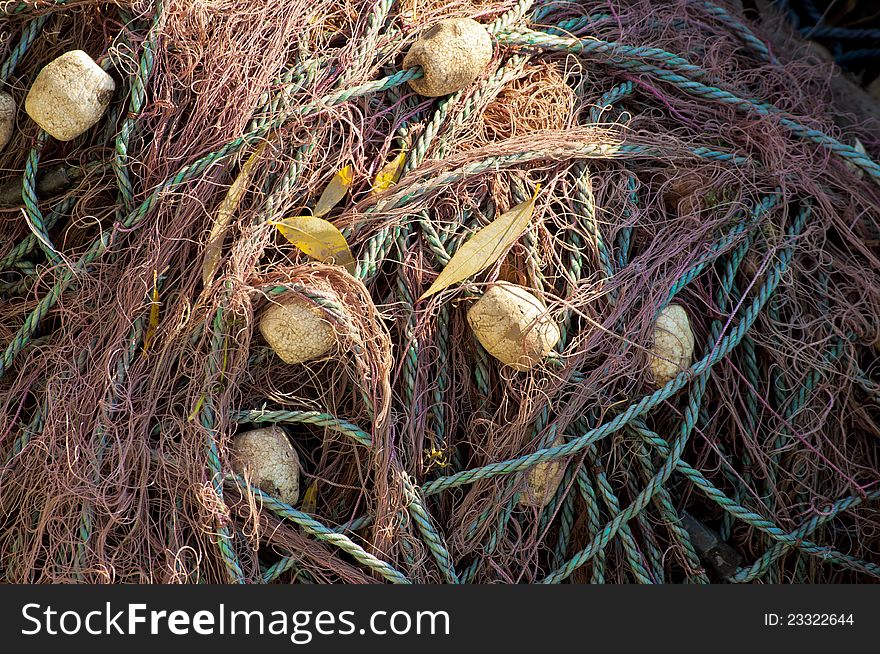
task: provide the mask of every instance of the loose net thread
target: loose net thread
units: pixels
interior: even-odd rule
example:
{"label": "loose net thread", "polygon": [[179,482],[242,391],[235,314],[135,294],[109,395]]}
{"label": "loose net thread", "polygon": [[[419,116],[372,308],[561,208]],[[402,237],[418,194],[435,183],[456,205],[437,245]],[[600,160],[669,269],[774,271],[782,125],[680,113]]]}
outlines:
{"label": "loose net thread", "polygon": [[[0,336],[6,349],[0,382],[0,571],[8,581],[205,582],[698,582],[723,580],[700,557],[679,519],[683,509],[718,530],[742,558],[730,581],[853,581],[877,576],[877,394],[873,347],[880,339],[877,191],[869,164],[834,144],[852,142],[825,114],[826,76],[803,62],[766,49],[760,33],[702,3],[660,6],[634,1],[585,12],[576,2],[477,2],[356,6],[347,2],[263,4],[238,0],[203,5],[169,1],[108,6],[95,3],[5,3],[19,39],[4,50],[3,76],[19,103],[41,65],[72,47],[88,50],[119,82],[114,104],[104,121],[71,144],[39,139],[36,127],[20,114],[14,139],[0,155],[2,170],[20,171],[29,228],[18,207],[0,211],[4,232]],[[534,372],[518,374],[498,365],[474,339],[464,315],[471,300],[498,278],[535,288],[564,327],[565,344]],[[411,94],[395,65],[422,24],[453,14],[478,17],[496,34],[496,67],[459,95],[436,104]],[[228,446],[235,432],[269,422],[284,425],[304,464],[303,486],[318,490],[309,514],[229,476]],[[349,163],[356,178],[348,200],[330,218],[345,231],[359,262],[356,276],[307,260],[280,240],[268,220],[305,211],[337,170]],[[424,303],[416,300],[470,234],[527,197],[542,183],[531,228],[505,258],[472,281]],[[297,294],[322,312],[338,334],[339,348],[326,359],[295,367],[282,364],[255,330],[262,310],[287,294]],[[653,320],[671,300],[688,308],[700,363],[656,394],[647,370]],[[222,268],[210,288],[200,282],[203,244],[220,201],[246,158],[260,142],[267,145],[226,237]],[[545,508],[520,504],[533,465],[547,461],[564,462],[563,481]],[[407,170],[395,188],[370,196],[372,175],[401,145],[409,151]],[[58,165],[70,182],[43,200],[40,175]],[[161,306],[159,324],[148,340],[154,279]],[[876,127],[864,123],[854,134],[871,147]],[[584,53],[585,36],[616,46]],[[754,104],[726,103],[724,93]],[[103,34],[119,34],[108,49]]]}

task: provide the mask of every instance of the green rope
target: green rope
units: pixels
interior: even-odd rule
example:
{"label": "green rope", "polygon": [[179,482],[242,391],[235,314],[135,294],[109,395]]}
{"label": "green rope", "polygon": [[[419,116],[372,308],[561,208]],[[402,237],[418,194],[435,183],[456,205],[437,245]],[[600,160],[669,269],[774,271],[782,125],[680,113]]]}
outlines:
{"label": "green rope", "polygon": [[[611,14],[601,13],[596,13],[590,15],[567,19],[553,25],[546,26],[542,26],[543,30],[548,33],[563,36],[577,35],[598,23],[612,18]],[[545,8],[542,12],[541,8],[533,14],[532,22],[535,23],[541,22],[542,18],[549,13],[549,8]]]}
{"label": "green rope", "polygon": [[38,206],[38,200],[36,191],[37,183],[37,170],[41,152],[47,143],[50,136],[44,131],[40,130],[34,146],[31,150],[26,163],[22,188],[22,198],[25,208],[25,218],[33,234],[36,238],[37,245],[43,250],[48,260],[54,264],[61,264],[61,259],[47,232],[42,213]]}
{"label": "green rope", "polygon": [[[709,580],[703,568],[698,555],[691,541],[690,535],[682,525],[680,517],[674,506],[671,495],[666,488],[661,488],[654,499],[661,518],[671,534],[673,543],[677,545],[684,557],[687,567],[687,576],[690,583],[699,584],[708,584]],[[652,464],[650,454],[647,450],[645,443],[639,440],[636,448],[637,460],[647,481],[656,475],[656,470]],[[638,433],[633,434],[633,429],[631,425],[627,430],[638,439]],[[633,424],[645,424],[638,418]]]}
{"label": "green rope", "polygon": [[331,414],[315,411],[302,411],[253,409],[234,412],[231,417],[236,423],[302,423],[325,428],[349,437],[355,442],[370,448],[373,443],[371,435],[354,424]]}
{"label": "green rope", "polygon": [[[365,64],[373,60],[376,55],[376,47],[382,30],[383,29],[395,0],[375,0],[367,21],[365,33],[358,37],[358,47],[355,57],[355,61],[347,66],[350,71],[361,70]],[[345,76],[343,80],[349,79]]]}
{"label": "green rope", "polygon": [[435,340],[437,351],[437,357],[435,371],[435,384],[433,394],[432,412],[434,416],[434,428],[439,443],[446,444],[447,440],[445,398],[450,386],[449,375],[450,313],[449,306],[445,304],[440,307],[437,318],[437,329]]}
{"label": "green rope", "polygon": [[157,0],[149,34],[144,41],[136,75],[129,77],[132,85],[128,106],[128,111],[115,140],[115,150],[112,166],[116,177],[121,205],[117,210],[117,220],[121,219],[133,210],[134,191],[128,172],[128,149],[130,140],[143,107],[147,92],[146,88],[154,66],[154,49],[156,45],[158,26],[164,7],[162,0]]}
{"label": "green rope", "polygon": [[[810,535],[821,526],[829,522],[843,512],[866,502],[880,500],[880,490],[861,496],[851,496],[837,501],[821,510],[819,514],[811,518],[791,534],[798,541]],[[771,565],[785,554],[792,546],[786,542],[777,542],[752,565],[738,569],[728,580],[735,583],[747,583],[763,577],[769,570]],[[855,567],[867,570],[873,570],[874,576],[880,576],[880,566],[862,561],[854,561]]]}
{"label": "green rope", "polygon": [[[31,232],[8,253],[0,259],[0,270],[16,267],[20,263],[38,246],[38,238]],[[57,224],[59,220],[71,210],[78,200],[75,196],[69,196],[63,200],[49,211],[44,220],[43,225],[46,231],[50,230]]]}
{"label": "green rope", "polygon": [[[401,328],[402,338],[405,345],[403,356],[404,399],[411,412],[415,410],[415,404],[418,379],[418,363],[420,348],[420,343],[416,335],[417,319],[414,307],[415,298],[406,276],[407,267],[403,264],[398,270],[396,277],[396,288],[405,316],[405,322]],[[396,235],[397,246],[402,262],[407,250],[407,241],[411,231],[409,227],[404,230],[399,230]]]}
{"label": "green rope", "polygon": [[24,57],[30,47],[40,35],[46,23],[51,16],[45,15],[36,18],[29,22],[23,31],[20,39],[0,68],[0,84],[7,84],[15,69]]}
{"label": "green rope", "polygon": [[762,41],[744,24],[732,15],[724,8],[706,0],[692,0],[696,4],[702,6],[709,14],[715,18],[736,35],[740,37],[758,57],[761,61],[777,63],[766,44]]}
{"label": "green rope", "polygon": [[377,559],[347,537],[324,525],[310,516],[273,497],[256,487],[245,482],[239,475],[225,475],[226,484],[236,488],[241,492],[247,491],[255,496],[262,506],[281,518],[289,520],[300,526],[305,531],[322,541],[337,547],[350,555],[356,560],[395,584],[410,584],[405,576],[387,563]]}
{"label": "green rope", "polygon": [[[554,583],[569,576],[608,544],[613,536],[647,505],[671,476],[684,451],[697,420],[708,380],[711,373],[711,367],[707,367],[696,375],[680,427],[679,432],[666,456],[666,461],[645,487],[627,508],[615,516],[589,545],[547,576],[542,583]],[[722,282],[716,300],[724,299],[724,285],[732,283],[733,277],[749,246],[747,241],[733,254],[728,274]],[[722,328],[722,320],[714,320],[711,328],[706,357],[711,357],[718,347]],[[792,238],[801,232],[811,211],[806,207],[800,211],[788,233]],[[793,245],[782,251],[780,265],[787,265],[793,256]],[[767,292],[771,294],[781,279],[781,273],[774,278],[769,276],[767,282],[774,282]],[[746,324],[745,319],[739,326]]]}
{"label": "green rope", "polygon": [[[618,230],[617,239],[617,243],[618,253],[617,262],[620,269],[626,268],[629,262],[632,236],[633,229],[631,225],[625,225]],[[632,207],[637,206],[639,202],[638,189],[638,181],[634,174],[629,174],[627,180],[627,203],[623,211],[624,220],[629,220],[633,214]]]}
{"label": "green rope", "polygon": [[[662,81],[672,84],[688,94],[731,106],[742,112],[753,112],[765,117],[774,117],[794,134],[822,146],[871,175],[875,182],[880,184],[880,165],[851,146],[844,144],[818,130],[806,127],[772,105],[738,97],[731,92],[704,84],[684,75],[704,76],[706,71],[677,56],[658,49],[622,45],[593,39],[581,40],[551,36],[540,32],[529,31],[499,35],[499,40],[506,45],[531,46],[579,54],[597,54],[605,56],[607,62],[629,71],[650,74]],[[646,63],[645,58],[655,59],[674,68],[675,72]]]}
{"label": "green rope", "polygon": [[479,480],[509,474],[530,468],[536,464],[575,454],[613,433],[625,427],[632,419],[645,414],[660,403],[673,395],[691,379],[697,377],[714,366],[732,351],[755,322],[761,310],[779,283],[791,260],[793,245],[782,251],[779,262],[769,272],[756,297],[743,313],[739,325],[720,340],[712,352],[693,364],[689,369],[680,373],[661,388],[630,405],[626,410],[610,421],[561,446],[541,449],[532,454],[464,471],[426,483],[423,487],[424,494],[429,495]]}
{"label": "green rope", "polygon": [[[863,571],[880,578],[880,565],[864,562],[837,551],[830,547],[822,546],[806,539],[797,532],[785,532],[768,519],[739,505],[711,483],[700,472],[683,461],[679,461],[676,465],[679,472],[705,494],[707,498],[714,502],[722,509],[733,514],[738,519],[766,534],[773,540],[787,548],[795,548],[817,557],[821,560]],[[640,428],[637,423],[633,426],[646,443],[656,448],[661,456],[667,456],[670,451],[668,443],[654,432]]]}
{"label": "green rope", "polygon": [[[610,517],[615,520],[621,515],[620,504],[606,475],[601,455],[594,445],[587,452],[593,462],[591,465],[599,494],[606,505]],[[625,521],[621,521],[620,535],[626,558],[636,581],[641,584],[651,584],[655,583],[645,566],[645,562],[636,542],[630,527]],[[542,583],[558,583],[570,575],[554,577],[551,573]],[[613,534],[608,536],[606,544],[613,538]],[[556,569],[565,568],[569,564],[564,564]]]}
{"label": "green rope", "polygon": [[634,87],[633,82],[627,81],[614,87],[605,93],[596,101],[595,106],[591,107],[590,111],[591,121],[594,123],[599,123],[604,113],[613,108],[613,105],[628,97],[633,93]]}
{"label": "green rope", "polygon": [[[243,147],[253,145],[272,131],[282,126],[295,115],[301,117],[314,115],[330,106],[340,104],[357,97],[386,90],[404,83],[422,74],[419,69],[410,69],[373,82],[336,92],[316,102],[301,106],[290,114],[282,116],[254,131],[237,138],[220,148],[183,167],[178,173],[155,188],[143,202],[122,221],[122,226],[128,230],[139,226],[168,191],[199,176],[211,165],[237,152]],[[62,272],[58,280],[29,315],[0,358],[0,379],[4,376],[16,357],[28,344],[42,321],[73,280],[77,271],[85,270],[87,266],[101,256],[123,232],[113,230],[112,234],[104,231],[73,267]]]}
{"label": "green rope", "polygon": [[573,200],[579,215],[584,219],[582,224],[587,231],[595,248],[599,262],[606,279],[610,280],[614,274],[614,267],[611,261],[611,256],[599,229],[597,210],[591,182],[589,169],[586,163],[581,162],[575,167],[576,183],[576,190]]}
{"label": "green rope", "polygon": [[309,584],[315,584],[314,579],[309,572],[297,566],[298,559],[291,556],[289,557],[284,557],[279,561],[263,571],[261,577],[263,583],[268,584],[273,582],[286,572],[290,570],[294,570],[294,579],[300,583]]}
{"label": "green rope", "polygon": [[409,513],[419,531],[422,535],[424,541],[434,557],[447,582],[453,584],[458,584],[459,582],[451,557],[442,537],[438,532],[431,518],[419,497],[418,492],[409,479],[405,479],[404,487],[407,493]]}
{"label": "green rope", "polygon": [[[557,505],[561,504],[559,526],[556,544],[553,551],[553,560],[557,566],[564,562],[572,536],[576,517],[575,509],[577,500],[577,493],[571,492],[569,488],[575,477],[572,466],[569,466],[561,483],[553,502]],[[558,497],[564,493],[564,497]]]}
{"label": "green rope", "polygon": [[[592,540],[596,537],[602,527],[602,518],[597,494],[587,467],[592,465],[594,460],[590,455],[596,453],[595,448],[590,448],[582,465],[578,466],[576,473],[576,479],[580,496],[586,507],[587,517],[587,537]],[[602,549],[592,560],[591,584],[605,584],[605,571],[606,550]],[[557,567],[561,566],[565,560],[557,562]],[[586,427],[582,423],[580,427]]]}
{"label": "green rope", "polygon": [[495,34],[511,27],[522,20],[534,4],[535,0],[519,0],[514,7],[503,14],[486,26],[487,31],[491,34]]}

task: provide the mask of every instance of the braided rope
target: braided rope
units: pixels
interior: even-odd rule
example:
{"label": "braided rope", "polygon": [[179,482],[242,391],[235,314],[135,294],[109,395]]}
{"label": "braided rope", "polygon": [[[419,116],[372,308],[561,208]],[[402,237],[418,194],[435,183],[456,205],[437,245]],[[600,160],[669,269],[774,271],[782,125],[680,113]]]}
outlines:
{"label": "braided rope", "polygon": [[630,96],[634,90],[634,84],[630,81],[626,81],[614,87],[605,93],[596,101],[595,106],[591,107],[590,111],[591,121],[594,123],[599,123],[604,113],[612,108],[614,104]]}
{"label": "braided rope", "polygon": [[569,465],[553,503],[558,505],[560,501],[558,495],[565,493],[564,497],[561,501],[561,505],[558,537],[553,552],[553,559],[556,565],[561,565],[565,559],[573,531],[576,516],[575,509],[577,498],[577,493],[568,490],[575,477],[572,467]]}
{"label": "braided rope", "polygon": [[[403,374],[405,399],[408,406],[413,408],[416,395],[416,388],[418,381],[418,364],[420,344],[415,332],[417,324],[417,320],[414,308],[415,298],[408,285],[405,266],[401,266],[396,277],[396,290],[402,304],[402,309],[406,313],[405,322],[402,329],[403,341],[407,345],[403,355]],[[407,229],[398,231],[396,236],[397,246],[402,259],[407,250],[406,242],[411,230]]]}
{"label": "braided rope", "polygon": [[[673,542],[677,545],[683,554],[688,567],[687,573],[689,582],[703,585],[708,584],[709,580],[703,568],[698,555],[691,541],[689,532],[682,526],[680,517],[674,506],[671,495],[666,488],[660,488],[654,500],[661,518],[671,534]],[[651,461],[650,455],[646,448],[645,443],[640,440],[636,450],[637,460],[645,476],[648,480],[656,475],[656,471]],[[641,420],[637,419],[632,424],[644,424]],[[633,430],[630,425],[627,430],[632,434]],[[634,434],[637,438],[639,434]]]}
{"label": "braided rope", "polygon": [[491,34],[495,34],[511,27],[523,19],[536,0],[519,0],[514,7],[503,14],[486,26],[487,31]]}
{"label": "braided rope", "polygon": [[[205,394],[199,413],[199,419],[206,432],[206,455],[213,489],[221,504],[225,507],[223,491],[223,476],[218,444],[219,434],[217,427],[217,418],[210,392]],[[234,584],[245,584],[244,573],[233,545],[233,537],[224,516],[216,516],[217,526],[215,534],[215,540],[230,579]],[[215,312],[212,333],[212,347],[206,361],[206,367],[211,378],[223,373],[225,357],[221,355],[225,350],[226,325],[222,302]]]}
{"label": "braided rope", "polygon": [[[632,234],[633,228],[629,224],[620,229],[617,235],[618,259],[618,265],[620,269],[625,268],[629,262]],[[634,174],[630,174],[627,179],[627,186],[628,190],[627,199],[628,204],[625,207],[623,213],[625,219],[629,220],[633,213],[630,205],[634,207],[638,205],[639,201],[638,190],[638,181]]]}
{"label": "braided rope", "polygon": [[290,570],[294,570],[294,579],[300,583],[309,584],[315,583],[311,574],[296,565],[297,559],[291,556],[286,556],[262,572],[261,579],[262,583],[268,584],[279,578],[282,574]]}
{"label": "braided rope", "polygon": [[748,27],[735,17],[726,9],[706,0],[697,0],[696,4],[701,5],[706,11],[743,40],[758,56],[760,60],[766,62],[777,63],[776,59],[772,56],[767,45],[752,32]]}
{"label": "braided rope", "polygon": [[[588,452],[593,460],[592,467],[593,473],[599,493],[606,505],[610,517],[615,520],[621,517],[620,503],[606,475],[601,455],[596,447],[592,446]],[[626,522],[621,522],[620,535],[627,561],[637,582],[641,584],[653,584],[655,581],[647,570],[643,557],[639,551],[631,529]],[[549,575],[542,583],[558,583],[570,575],[558,576]],[[609,533],[605,545],[611,541],[614,535]],[[563,563],[557,570],[565,567],[569,564]]]}
{"label": "braided rope", "polygon": [[611,256],[599,229],[596,206],[591,183],[589,169],[585,162],[580,162],[575,169],[576,181],[576,188],[573,201],[579,213],[584,219],[583,225],[588,232],[595,250],[606,280],[610,280],[614,274],[614,267],[611,261]]}
{"label": "braided rope", "polygon": [[[652,521],[648,516],[649,510],[646,506],[646,509],[635,515],[634,519],[637,529],[633,528],[633,534],[639,533],[641,537],[641,546],[636,549],[642,554],[649,577],[655,584],[665,584],[664,555],[660,550],[660,546],[653,528]],[[637,479],[628,473],[625,485],[630,496],[635,496],[637,492]],[[666,489],[662,487],[652,499],[653,504],[657,505],[657,498]]]}
{"label": "braided rope", "polygon": [[608,63],[639,72],[646,72],[654,68],[642,60],[647,59],[655,60],[678,72],[703,78],[709,74],[699,66],[691,63],[685,58],[658,48],[626,45],[592,38],[580,39],[555,36],[542,32],[531,30],[510,30],[496,36],[501,44],[512,46],[528,46],[568,52],[581,55],[594,55],[603,57]]}
{"label": "braided rope", "polygon": [[[359,46],[355,55],[355,61],[347,68],[351,71],[361,70],[366,63],[373,60],[376,54],[376,47],[381,31],[385,24],[395,0],[376,0],[369,15],[365,31],[358,39]],[[348,75],[343,80],[348,79]]]}
{"label": "braided rope", "polygon": [[789,246],[780,252],[780,260],[768,273],[756,297],[744,312],[738,326],[721,339],[711,353],[705,356],[659,389],[629,406],[626,410],[610,421],[561,446],[541,449],[531,454],[464,471],[426,483],[422,488],[426,496],[481,479],[504,475],[530,468],[536,464],[574,454],[626,426],[634,418],[645,414],[660,403],[673,395],[687,383],[712,367],[729,354],[755,322],[759,313],[779,283],[791,260],[794,246]]}
{"label": "braided rope", "polygon": [[[16,267],[37,247],[39,241],[35,235],[31,232],[8,253],[0,259],[0,270]],[[43,221],[43,225],[46,231],[52,229],[64,215],[68,213],[77,202],[77,198],[73,196],[68,196],[57,205],[50,210]]]}
{"label": "braided rope", "polygon": [[[253,144],[270,132],[282,126],[294,116],[304,117],[314,115],[328,107],[343,103],[353,98],[382,91],[400,85],[422,74],[419,69],[410,69],[366,84],[336,92],[317,102],[304,105],[290,114],[282,116],[255,130],[233,140],[222,147],[181,168],[176,175],[157,186],[143,202],[122,221],[122,226],[129,230],[139,225],[159,202],[167,191],[199,176],[211,165],[237,152],[243,147]],[[41,300],[29,315],[4,352],[0,364],[0,379],[4,375],[18,355],[30,341],[40,323],[74,279],[74,270],[83,270],[110,248],[121,232],[103,232],[72,269],[65,269],[51,289]]]}
{"label": "braided rope", "polygon": [[263,409],[248,410],[238,411],[232,414],[231,419],[238,423],[303,423],[325,428],[348,436],[357,443],[372,448],[372,436],[368,433],[349,421],[338,418],[332,414],[315,411],[297,411],[287,410],[271,411]]}
{"label": "braided rope", "polygon": [[[806,539],[796,532],[785,532],[768,519],[739,505],[708,481],[700,472],[683,461],[679,461],[676,465],[679,472],[683,475],[722,509],[733,514],[737,518],[766,534],[773,540],[789,548],[793,547],[826,561],[864,571],[876,577],[880,577],[880,565],[864,562],[837,551],[830,547],[822,546]],[[654,432],[640,428],[637,423],[632,426],[646,442],[657,449],[661,456],[667,456],[670,450],[668,443]]]}
{"label": "braided rope", "polygon": [[[569,576],[609,543],[614,534],[620,530],[648,504],[674,472],[687,444],[698,417],[703,397],[711,371],[711,366],[696,375],[694,384],[691,389],[679,432],[666,456],[666,460],[655,475],[627,508],[613,517],[596,538],[591,541],[589,545],[547,576],[542,583],[555,583]],[[722,327],[721,319],[713,321],[707,346],[707,357],[711,357],[713,352],[719,344]],[[738,265],[748,248],[748,243],[744,243],[731,258],[732,262],[727,275],[720,286],[731,284]],[[789,231],[789,236],[793,237],[801,232],[810,214],[808,205],[800,211]],[[780,264],[789,262],[793,255],[793,245],[781,251]],[[782,277],[777,276],[770,292],[775,289]],[[719,290],[718,297],[723,298],[723,291]]]}
{"label": "braided rope", "polygon": [[[576,480],[580,496],[586,507],[587,521],[587,538],[594,539],[602,527],[603,522],[601,509],[597,494],[589,472],[595,461],[598,449],[590,447],[586,452],[583,462],[576,471]],[[606,584],[604,572],[607,552],[603,549],[593,558],[590,584]],[[575,424],[577,429],[585,431],[593,427],[594,423],[593,416],[588,418],[579,418]],[[556,564],[558,568],[564,563],[564,559]]]}
{"label": "braided rope", "polygon": [[[597,13],[589,15],[564,20],[554,25],[542,26],[542,29],[548,33],[561,36],[575,36],[585,31],[589,28],[593,28],[597,23],[607,20],[612,19],[612,15],[605,13]],[[533,16],[533,22],[538,22],[538,18]]]}
{"label": "braided rope", "polygon": [[162,0],[156,0],[154,7],[154,14],[148,36],[144,41],[138,67],[136,73],[131,79],[132,84],[127,113],[115,141],[115,152],[112,164],[117,183],[121,205],[117,210],[117,220],[122,219],[123,215],[132,211],[134,200],[134,191],[128,171],[128,145],[145,102],[147,85],[154,66],[154,49],[156,45],[158,27],[164,8]]}
{"label": "braided rope", "polygon": [[876,183],[880,184],[880,165],[851,146],[842,143],[818,130],[806,127],[785,114],[773,105],[741,98],[728,91],[707,85],[678,73],[646,63],[640,58],[652,58],[672,67],[678,72],[698,76],[706,74],[701,68],[689,63],[677,56],[658,49],[623,46],[619,44],[594,40],[567,39],[548,35],[540,32],[529,31],[520,33],[506,33],[498,37],[507,45],[534,46],[544,49],[556,50],[578,54],[606,54],[608,62],[627,70],[650,74],[662,81],[672,84],[686,93],[731,106],[743,112],[753,112],[765,117],[774,117],[793,134],[822,146],[870,174]]}
{"label": "braided rope", "polygon": [[[798,541],[810,535],[821,526],[829,522],[843,512],[866,502],[880,500],[880,490],[861,496],[851,496],[837,501],[823,509],[821,513],[811,518],[796,530],[791,533]],[[784,542],[777,542],[752,565],[738,569],[728,580],[734,583],[747,583],[760,578],[766,574],[770,566],[790,549],[791,545]],[[870,564],[861,561],[859,567],[868,568]],[[880,568],[874,564],[875,576],[880,572]]]}
{"label": "braided rope", "polygon": [[[34,2],[20,2],[17,4],[7,5],[4,9],[4,13],[11,15],[27,13],[38,11],[43,7],[36,7]],[[68,0],[46,0],[46,4],[55,5],[49,8],[50,11],[60,8],[62,8],[67,4]]]}
{"label": "braided rope", "polygon": [[24,57],[30,47],[39,36],[50,16],[44,15],[36,18],[29,22],[23,31],[20,39],[0,68],[0,84],[4,84],[8,82],[16,67]]}
{"label": "braided rope", "polygon": [[319,539],[336,547],[351,555],[356,560],[395,584],[409,584],[410,582],[405,576],[390,565],[370,554],[346,536],[324,525],[307,514],[302,512],[246,482],[239,475],[227,474],[224,482],[240,491],[251,493],[262,505],[279,517],[289,520],[300,526],[303,530]]}
{"label": "braided rope", "polygon": [[437,318],[437,329],[435,339],[437,354],[435,373],[435,384],[433,394],[432,412],[434,416],[434,429],[439,443],[445,444],[447,439],[445,407],[444,399],[450,387],[449,364],[450,320],[450,308],[444,304],[439,310]]}
{"label": "braided rope", "polygon": [[273,87],[281,87],[275,92],[267,91],[262,94],[258,103],[261,108],[255,112],[255,117],[250,121],[247,132],[255,131],[265,126],[280,114],[288,114],[292,109],[289,105],[290,99],[298,92],[310,87],[316,81],[318,73],[326,63],[325,60],[311,58],[300,61],[286,69],[273,83]]}
{"label": "braided rope", "polygon": [[407,493],[409,513],[421,534],[426,545],[433,555],[447,582],[453,584],[460,583],[453,564],[452,559],[442,537],[438,532],[431,518],[419,497],[418,491],[407,477],[404,481],[404,487]]}
{"label": "braided rope", "polygon": [[25,208],[24,215],[29,227],[36,238],[37,244],[46,255],[47,259],[57,265],[61,260],[47,232],[42,213],[39,208],[36,190],[37,182],[37,171],[41,152],[47,143],[50,136],[45,131],[40,130],[34,146],[30,151],[25,168],[22,187],[22,198]]}

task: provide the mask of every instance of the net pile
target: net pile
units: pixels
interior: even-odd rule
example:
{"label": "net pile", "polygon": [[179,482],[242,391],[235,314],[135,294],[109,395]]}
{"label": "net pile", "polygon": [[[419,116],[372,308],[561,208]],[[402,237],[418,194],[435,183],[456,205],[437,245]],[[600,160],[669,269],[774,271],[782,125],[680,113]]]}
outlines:
{"label": "net pile", "polygon": [[[704,1],[356,0],[43,1],[0,2],[0,84],[19,104],[16,132],[0,156],[3,206],[0,217],[0,579],[13,582],[302,583],[590,583],[852,582],[880,577],[880,366],[880,178],[878,125],[829,105],[832,68],[791,37],[779,46],[733,7]],[[22,110],[27,89],[44,64],[72,48],[87,51],[117,82],[111,109],[93,129],[65,144],[48,137]],[[554,351],[528,372],[503,366],[478,343],[465,315],[476,299],[499,279],[521,284],[541,299],[562,333]],[[436,100],[414,94],[407,84],[423,71],[399,68],[408,47],[425,28],[450,15],[473,17],[493,35],[493,59],[476,83]],[[302,500],[292,507],[232,471],[230,448],[236,432],[282,425],[302,464]],[[311,259],[280,236],[273,221],[307,213],[336,173],[350,165],[354,180],[344,200],[326,217],[344,233],[357,260],[353,271]],[[338,343],[332,354],[303,364],[285,364],[257,329],[264,310],[291,296],[301,298],[333,326]],[[528,228],[503,257],[464,282],[420,300],[439,272],[475,231],[534,195],[536,207]],[[655,320],[671,303],[685,308],[696,343],[692,365],[658,385],[649,369]],[[219,268],[205,285],[202,265],[219,208],[249,158],[254,168],[223,239]],[[560,474],[545,503],[530,501],[529,474],[552,463]],[[401,151],[407,156],[398,182],[372,193],[374,176]]]}

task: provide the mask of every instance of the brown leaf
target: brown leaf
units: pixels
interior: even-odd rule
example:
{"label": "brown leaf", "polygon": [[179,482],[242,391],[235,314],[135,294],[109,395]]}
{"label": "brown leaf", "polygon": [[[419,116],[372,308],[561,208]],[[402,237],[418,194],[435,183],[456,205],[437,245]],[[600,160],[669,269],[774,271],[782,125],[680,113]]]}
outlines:
{"label": "brown leaf", "polygon": [[217,270],[222,256],[222,248],[228,226],[248,186],[253,169],[266,147],[265,140],[247,160],[236,178],[231,185],[218,210],[207,241],[202,270],[203,283],[206,287],[210,285]]}
{"label": "brown leaf", "polygon": [[477,231],[453,256],[429,288],[419,299],[420,300],[443,290],[480,272],[499,259],[524,232],[528,227],[534,208],[539,186],[531,199],[521,203],[495,219],[488,225]]}

